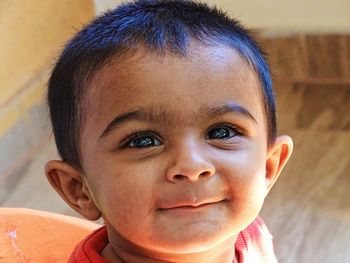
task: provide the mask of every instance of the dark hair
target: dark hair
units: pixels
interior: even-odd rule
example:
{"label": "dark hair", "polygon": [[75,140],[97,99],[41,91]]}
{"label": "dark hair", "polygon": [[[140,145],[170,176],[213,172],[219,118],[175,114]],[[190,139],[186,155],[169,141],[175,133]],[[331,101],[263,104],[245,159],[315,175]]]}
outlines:
{"label": "dark hair", "polygon": [[98,70],[113,58],[135,51],[140,44],[145,45],[150,51],[161,52],[167,51],[180,56],[185,56],[190,42],[194,40],[206,45],[213,45],[222,44],[237,50],[256,72],[261,82],[261,89],[267,122],[268,145],[272,143],[276,135],[276,122],[275,103],[269,67],[263,53],[248,31],[237,21],[229,17],[222,11],[202,3],[183,0],[140,0],[124,4],[96,18],[73,37],[66,45],[53,70],[49,81],[47,98],[54,135],[58,150],[63,160],[81,169],[79,146],[80,136],[80,127],[83,115],[82,99],[89,81]]}

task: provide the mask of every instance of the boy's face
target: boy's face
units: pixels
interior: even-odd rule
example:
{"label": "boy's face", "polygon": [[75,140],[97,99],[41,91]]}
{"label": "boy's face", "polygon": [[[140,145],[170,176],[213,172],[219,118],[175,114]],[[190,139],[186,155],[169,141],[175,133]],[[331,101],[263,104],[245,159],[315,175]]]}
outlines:
{"label": "boy's face", "polygon": [[81,156],[85,183],[94,202],[104,218],[109,231],[110,242],[121,246],[132,243],[151,251],[184,253],[199,252],[226,242],[232,246],[237,234],[256,218],[262,206],[265,196],[279,174],[281,163],[275,165],[270,159],[275,155],[267,145],[267,131],[258,77],[236,51],[223,46],[207,47],[194,44],[186,57],[155,54],[140,48],[132,57],[110,63],[98,72],[90,84],[84,101],[85,117],[81,130]]}

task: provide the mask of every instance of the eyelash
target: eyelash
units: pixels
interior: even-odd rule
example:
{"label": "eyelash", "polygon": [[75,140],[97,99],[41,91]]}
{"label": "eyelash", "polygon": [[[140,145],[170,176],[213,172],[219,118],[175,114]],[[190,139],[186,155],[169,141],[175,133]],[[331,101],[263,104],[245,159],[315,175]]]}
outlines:
{"label": "eyelash", "polygon": [[[154,132],[150,131],[143,131],[139,130],[141,131],[135,131],[129,136],[124,139],[121,144],[121,148],[144,148],[155,147],[161,145],[162,141],[158,135]],[[217,124],[207,129],[205,138],[209,140],[228,140],[238,136],[243,136],[243,132],[238,128],[235,126],[230,125],[226,124]],[[215,129],[219,129],[222,128],[229,129],[230,136],[229,137],[221,138],[216,138],[211,139],[208,137],[209,133],[215,130]],[[147,137],[152,138],[153,142],[156,140],[160,142],[160,143],[156,145],[144,146],[145,147],[139,146],[133,146],[129,145],[132,143],[136,143],[134,142],[139,139],[145,138]]]}

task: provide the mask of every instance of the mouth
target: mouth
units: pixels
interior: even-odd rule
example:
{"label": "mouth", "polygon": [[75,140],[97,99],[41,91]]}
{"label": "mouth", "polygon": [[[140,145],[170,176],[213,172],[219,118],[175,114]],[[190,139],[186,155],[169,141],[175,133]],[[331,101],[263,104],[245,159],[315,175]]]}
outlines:
{"label": "mouth", "polygon": [[191,218],[191,222],[195,217],[197,221],[200,218],[206,218],[209,216],[213,215],[214,211],[218,211],[217,209],[221,210],[223,206],[222,205],[227,201],[222,200],[213,202],[189,203],[177,203],[166,207],[162,207],[158,209],[159,213],[165,216],[169,216],[172,218],[176,218],[177,221],[181,218]]}
{"label": "mouth", "polygon": [[221,199],[219,200],[208,201],[198,202],[192,202],[188,201],[172,203],[165,204],[161,206],[158,210],[162,211],[181,210],[186,210],[191,211],[191,210],[195,211],[204,208],[222,203],[226,201],[226,199]]}

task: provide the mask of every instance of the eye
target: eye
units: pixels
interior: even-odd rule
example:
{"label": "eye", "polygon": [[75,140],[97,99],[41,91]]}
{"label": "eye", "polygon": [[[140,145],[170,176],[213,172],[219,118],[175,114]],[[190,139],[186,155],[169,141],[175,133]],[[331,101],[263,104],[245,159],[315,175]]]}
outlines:
{"label": "eye", "polygon": [[222,140],[229,139],[240,134],[237,129],[234,128],[226,125],[222,125],[224,126],[218,126],[213,128],[208,131],[207,135],[207,139],[216,140]]}
{"label": "eye", "polygon": [[160,140],[154,135],[149,133],[145,133],[141,134],[137,133],[139,134],[134,134],[124,145],[125,147],[138,148],[144,148],[157,146],[161,144]]}

